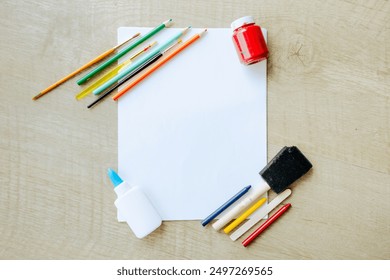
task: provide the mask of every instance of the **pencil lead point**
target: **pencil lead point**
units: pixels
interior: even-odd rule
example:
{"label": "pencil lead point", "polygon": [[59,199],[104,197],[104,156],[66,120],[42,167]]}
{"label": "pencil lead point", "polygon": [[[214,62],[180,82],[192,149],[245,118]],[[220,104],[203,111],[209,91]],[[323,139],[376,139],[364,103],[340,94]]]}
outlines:
{"label": "pencil lead point", "polygon": [[164,27],[170,27],[173,23],[172,19],[170,19],[162,23],[166,26]]}
{"label": "pencil lead point", "polygon": [[206,31],[207,33],[207,28],[203,30],[199,33],[200,38]]}
{"label": "pencil lead point", "polygon": [[191,28],[191,26],[187,26],[189,27],[184,28],[182,32],[182,36],[183,35]]}

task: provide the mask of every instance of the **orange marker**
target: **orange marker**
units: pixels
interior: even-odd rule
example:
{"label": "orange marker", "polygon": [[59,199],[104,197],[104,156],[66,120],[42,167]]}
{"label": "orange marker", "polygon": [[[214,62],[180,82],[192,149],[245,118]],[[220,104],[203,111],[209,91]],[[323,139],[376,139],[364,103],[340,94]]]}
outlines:
{"label": "orange marker", "polygon": [[79,73],[100,61],[117,50],[120,47],[126,43],[139,36],[141,34],[139,33],[135,34],[135,35],[124,42],[108,50],[92,60],[87,63],[65,77],[61,79],[47,88],[42,91],[31,99],[36,100],[38,99],[49,92],[53,89],[65,82]]}
{"label": "orange marker", "polygon": [[113,95],[113,100],[117,101],[120,97],[140,82],[152,73],[157,69],[168,61],[191,44],[200,38],[207,30],[208,29],[206,29],[201,32],[200,33],[195,35],[185,42],[179,47],[165,57],[163,59],[152,66],[136,79],[119,92],[114,96]]}

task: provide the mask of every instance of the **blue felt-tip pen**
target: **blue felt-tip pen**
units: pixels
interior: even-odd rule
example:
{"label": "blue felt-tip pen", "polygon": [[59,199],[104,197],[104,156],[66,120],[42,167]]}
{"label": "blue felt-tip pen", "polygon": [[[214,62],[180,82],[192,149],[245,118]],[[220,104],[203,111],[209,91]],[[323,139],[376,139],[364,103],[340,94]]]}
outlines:
{"label": "blue felt-tip pen", "polygon": [[201,222],[202,226],[206,226],[206,225],[220,214],[244,195],[245,194],[248,192],[251,187],[251,185],[245,187],[244,188],[232,197],[217,209]]}

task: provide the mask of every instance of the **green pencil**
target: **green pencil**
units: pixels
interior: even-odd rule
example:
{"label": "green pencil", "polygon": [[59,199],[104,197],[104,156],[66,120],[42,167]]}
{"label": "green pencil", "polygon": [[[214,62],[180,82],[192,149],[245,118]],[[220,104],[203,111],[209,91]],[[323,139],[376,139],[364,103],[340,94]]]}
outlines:
{"label": "green pencil", "polygon": [[130,51],[148,39],[153,36],[166,27],[168,27],[172,21],[172,19],[169,19],[158,26],[156,27],[148,33],[143,36],[142,36],[127,47],[121,51],[119,52],[111,58],[94,69],[77,81],[77,84],[80,85],[84,83],[92,77],[116,61]]}
{"label": "green pencil", "polygon": [[97,88],[92,92],[96,95],[97,95],[101,93],[120,80],[139,67],[140,67],[148,60],[157,54],[157,53],[162,52],[173,44],[184,34],[192,27],[188,27],[180,31],[157,49],[138,61],[124,69],[118,74]]}

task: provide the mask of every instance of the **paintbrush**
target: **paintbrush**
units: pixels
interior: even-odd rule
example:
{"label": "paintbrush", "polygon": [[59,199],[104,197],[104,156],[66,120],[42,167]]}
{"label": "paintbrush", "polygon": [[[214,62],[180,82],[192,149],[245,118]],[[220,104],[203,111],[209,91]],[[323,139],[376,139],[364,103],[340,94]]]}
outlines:
{"label": "paintbrush", "polygon": [[271,189],[277,193],[280,193],[287,189],[289,185],[290,185],[309,171],[312,167],[312,165],[306,157],[301,152],[297,147],[293,146],[291,147],[284,147],[259,173],[264,180],[265,181],[252,188],[252,191],[248,194],[246,198],[224,215],[216,222],[212,225],[215,230],[219,230],[243,211],[257,199],[266,192]]}

